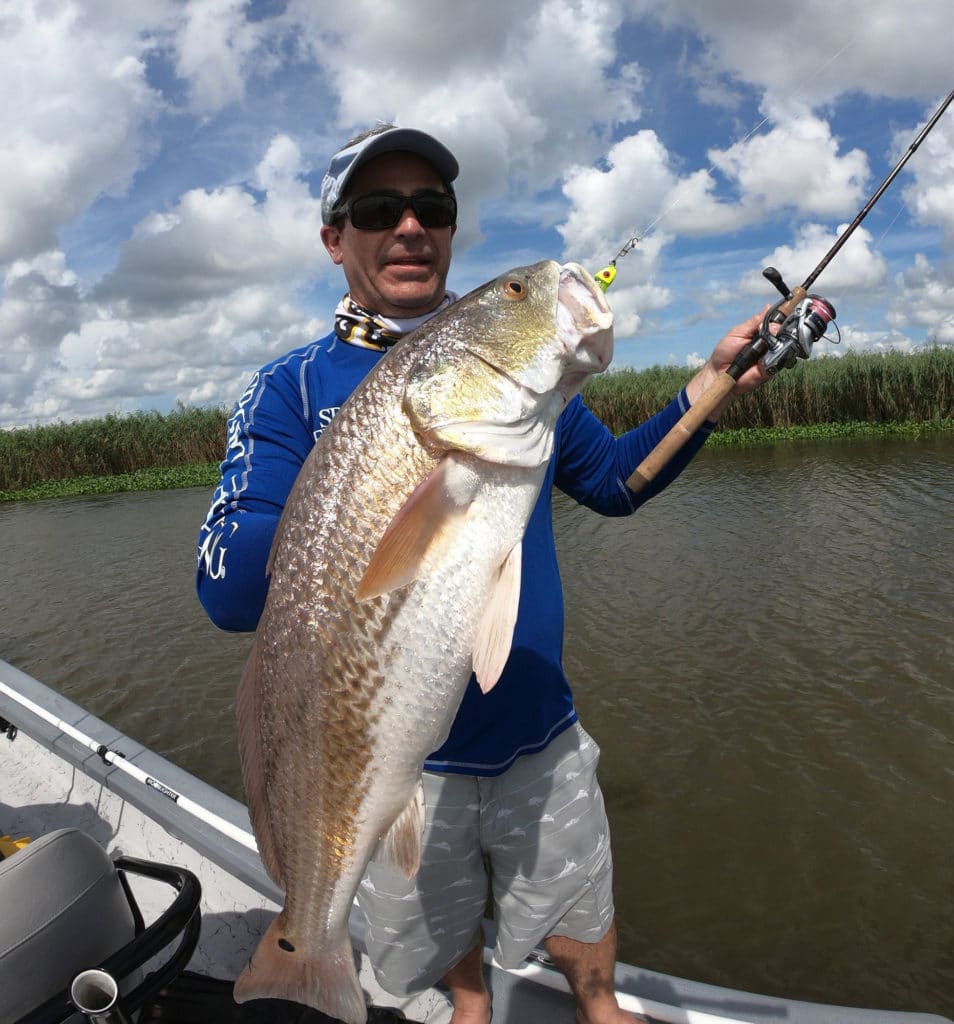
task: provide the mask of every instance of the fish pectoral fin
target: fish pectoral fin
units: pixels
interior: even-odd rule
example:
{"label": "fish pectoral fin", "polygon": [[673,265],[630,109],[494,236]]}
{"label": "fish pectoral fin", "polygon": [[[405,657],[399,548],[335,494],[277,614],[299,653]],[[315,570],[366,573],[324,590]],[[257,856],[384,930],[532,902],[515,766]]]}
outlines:
{"label": "fish pectoral fin", "polygon": [[425,801],[422,783],[418,782],[412,798],[381,840],[372,859],[379,864],[399,869],[408,880],[417,873],[420,863],[421,849],[425,815]]}
{"label": "fish pectoral fin", "polygon": [[464,519],[473,497],[475,482],[472,472],[463,469],[452,456],[446,456],[415,489],[384,532],[357,587],[356,598],[361,601],[380,596],[413,582],[419,576],[427,551],[439,540],[453,534]]}
{"label": "fish pectoral fin", "polygon": [[492,594],[480,622],[473,652],[473,669],[482,693],[488,693],[499,679],[511,650],[519,602],[522,566],[522,543],[518,543],[511,550],[501,566]]}

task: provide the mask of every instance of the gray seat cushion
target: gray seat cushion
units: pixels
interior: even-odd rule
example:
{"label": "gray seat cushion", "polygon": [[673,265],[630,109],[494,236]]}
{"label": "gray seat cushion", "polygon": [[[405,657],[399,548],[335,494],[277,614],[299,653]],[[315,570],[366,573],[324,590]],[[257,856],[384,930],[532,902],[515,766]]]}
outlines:
{"label": "gray seat cushion", "polygon": [[75,829],[64,829],[41,837],[0,863],[0,1024],[9,1024],[60,991],[67,989],[78,972],[96,966],[134,938],[135,928],[133,915],[111,858],[91,837]]}

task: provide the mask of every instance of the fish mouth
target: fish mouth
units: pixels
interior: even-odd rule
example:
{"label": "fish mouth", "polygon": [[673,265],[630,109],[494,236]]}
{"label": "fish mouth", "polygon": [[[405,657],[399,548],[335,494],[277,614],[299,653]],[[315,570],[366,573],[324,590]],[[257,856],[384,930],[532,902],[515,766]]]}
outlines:
{"label": "fish mouth", "polygon": [[613,313],[602,290],[593,276],[577,263],[568,263],[560,267],[557,317],[567,351],[575,367],[601,373],[611,363],[613,352]]}
{"label": "fish mouth", "polygon": [[560,267],[559,285],[560,289],[560,300],[568,305],[580,330],[587,334],[605,330],[613,326],[613,313],[602,290],[593,276],[577,263],[567,263]]}

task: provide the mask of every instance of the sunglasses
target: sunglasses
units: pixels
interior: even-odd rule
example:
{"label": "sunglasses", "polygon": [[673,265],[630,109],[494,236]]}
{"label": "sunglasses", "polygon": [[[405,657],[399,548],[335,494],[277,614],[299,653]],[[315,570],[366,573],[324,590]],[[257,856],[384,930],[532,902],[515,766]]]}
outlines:
{"label": "sunglasses", "polygon": [[430,229],[450,227],[456,223],[457,207],[456,199],[452,194],[431,190],[422,190],[408,196],[396,192],[384,191],[373,192],[347,201],[334,212],[336,217],[346,215],[355,229],[373,231],[389,229],[397,225],[406,209],[410,206],[421,227]]}

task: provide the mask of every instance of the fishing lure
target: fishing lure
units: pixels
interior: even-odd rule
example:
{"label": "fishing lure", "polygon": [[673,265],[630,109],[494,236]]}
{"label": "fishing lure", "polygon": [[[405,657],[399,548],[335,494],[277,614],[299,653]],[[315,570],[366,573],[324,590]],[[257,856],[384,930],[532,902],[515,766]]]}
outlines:
{"label": "fishing lure", "polygon": [[615,279],[616,275],[615,259],[607,266],[597,272],[594,276],[599,287],[605,293]]}

